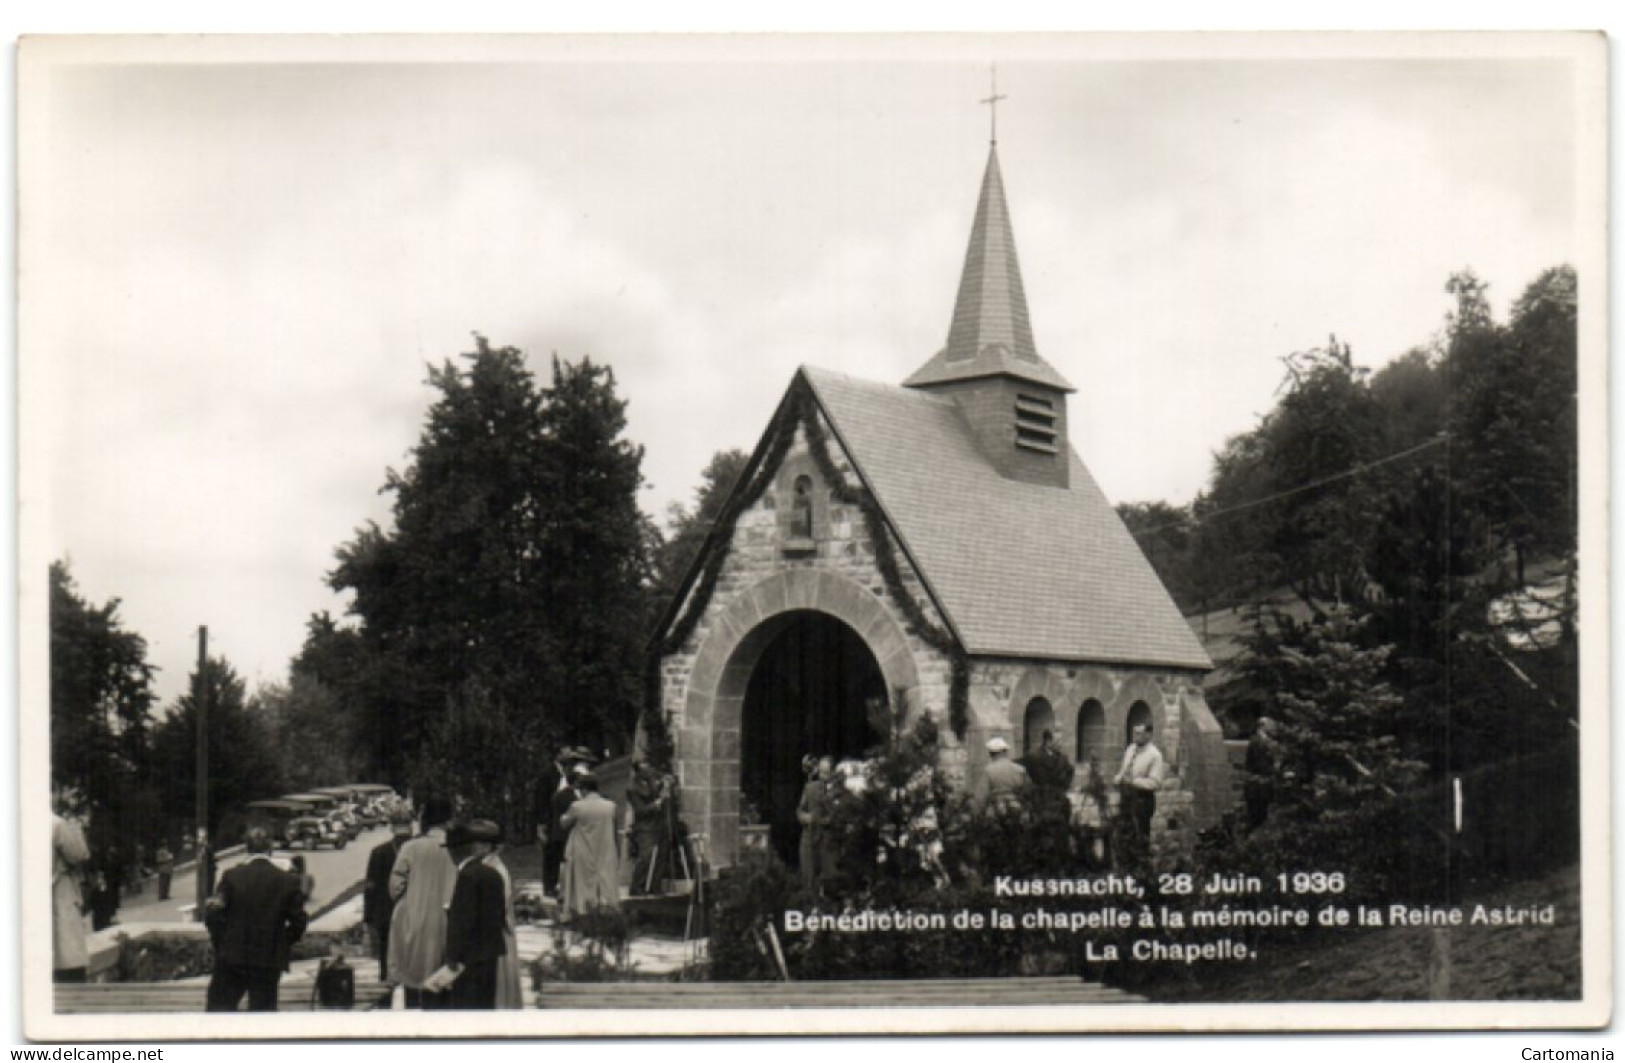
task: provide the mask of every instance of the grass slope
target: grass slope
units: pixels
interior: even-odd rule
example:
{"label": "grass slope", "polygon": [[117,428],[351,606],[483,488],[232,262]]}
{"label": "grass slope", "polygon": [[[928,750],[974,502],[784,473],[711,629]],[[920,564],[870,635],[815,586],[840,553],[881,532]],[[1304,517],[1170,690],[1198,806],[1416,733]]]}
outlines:
{"label": "grass slope", "polygon": [[[1175,977],[1146,991],[1155,1002],[1247,1003],[1260,1002],[1402,1001],[1427,999],[1430,930],[1404,927],[1365,931],[1326,932],[1314,939],[1287,946],[1270,945],[1254,963],[1207,966],[1186,978]],[[1556,905],[1556,925],[1511,927],[1467,926],[1450,930],[1451,1000],[1569,1000],[1581,996],[1581,942],[1579,868],[1574,865],[1542,878],[1507,886],[1468,899],[1463,911],[1470,917],[1471,905],[1502,906]]]}

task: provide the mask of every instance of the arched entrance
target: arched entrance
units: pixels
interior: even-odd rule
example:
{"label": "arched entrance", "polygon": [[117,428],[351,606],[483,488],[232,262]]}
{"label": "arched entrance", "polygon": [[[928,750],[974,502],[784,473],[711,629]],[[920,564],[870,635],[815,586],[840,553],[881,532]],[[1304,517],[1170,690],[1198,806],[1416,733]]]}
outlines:
{"label": "arched entrance", "polygon": [[882,737],[867,721],[865,703],[871,697],[886,699],[886,685],[878,663],[858,633],[832,616],[804,609],[776,618],[776,631],[764,647],[747,684],[741,716],[740,780],[742,796],[751,803],[761,821],[771,827],[774,847],[787,864],[796,865],[800,830],[795,814],[805,779],[801,764],[803,756],[861,757]]}
{"label": "arched entrance", "polygon": [[[920,673],[907,634],[876,595],[855,581],[830,572],[799,568],[780,572],[746,588],[708,614],[707,633],[688,667],[677,728],[677,763],[685,821],[709,835],[712,861],[719,868],[735,864],[739,850],[740,799],[743,791],[745,703],[763,655],[803,613],[814,613],[856,634],[883,676],[879,692],[903,691],[911,712],[920,709]],[[798,751],[793,776],[798,797],[801,777]]]}

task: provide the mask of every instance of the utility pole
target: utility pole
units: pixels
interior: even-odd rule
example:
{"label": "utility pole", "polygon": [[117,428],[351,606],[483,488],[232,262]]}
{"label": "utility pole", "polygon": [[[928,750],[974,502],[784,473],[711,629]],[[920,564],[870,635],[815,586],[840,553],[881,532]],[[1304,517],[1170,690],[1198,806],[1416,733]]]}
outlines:
{"label": "utility pole", "polygon": [[196,771],[197,775],[195,816],[196,820],[196,894],[195,919],[202,921],[205,911],[205,904],[212,890],[212,854],[210,850],[208,781],[209,763],[208,686],[206,673],[207,653],[207,626],[200,626],[198,630],[198,662],[194,693],[196,712]]}

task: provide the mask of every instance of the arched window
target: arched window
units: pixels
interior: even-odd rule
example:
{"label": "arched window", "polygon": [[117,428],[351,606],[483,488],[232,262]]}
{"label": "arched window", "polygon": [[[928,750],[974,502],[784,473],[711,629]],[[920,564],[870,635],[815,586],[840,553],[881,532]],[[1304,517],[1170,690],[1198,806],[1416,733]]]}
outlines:
{"label": "arched window", "polygon": [[1081,765],[1087,765],[1093,756],[1097,770],[1104,770],[1115,764],[1117,751],[1111,749],[1108,739],[1107,725],[1104,705],[1098,699],[1090,698],[1085,701],[1079,710],[1077,734],[1077,762]]}
{"label": "arched window", "polygon": [[1127,715],[1127,725],[1124,737],[1125,746],[1131,741],[1134,729],[1142,724],[1149,727],[1153,726],[1152,711],[1146,702],[1137,700],[1131,706]]}
{"label": "arched window", "polygon": [[1029,754],[1038,749],[1046,731],[1053,731],[1055,724],[1055,714],[1049,701],[1042,697],[1035,697],[1028,702],[1024,715],[1022,748],[1025,754]]}

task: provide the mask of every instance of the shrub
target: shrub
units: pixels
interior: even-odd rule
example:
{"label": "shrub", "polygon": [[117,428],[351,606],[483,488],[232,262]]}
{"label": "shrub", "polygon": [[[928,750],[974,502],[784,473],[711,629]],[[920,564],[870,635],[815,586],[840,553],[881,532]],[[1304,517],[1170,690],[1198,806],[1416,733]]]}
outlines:
{"label": "shrub", "polygon": [[635,933],[635,921],[617,908],[597,907],[582,915],[575,916],[569,924],[555,927],[552,950],[537,957],[528,966],[533,987],[540,993],[547,982],[602,982],[631,980],[635,973],[635,965],[630,957],[630,942]]}
{"label": "shrub", "polygon": [[211,974],[213,969],[213,949],[207,937],[158,933],[145,935],[133,940],[123,933],[117,936],[118,952],[112,972],[114,982],[162,982]]}

